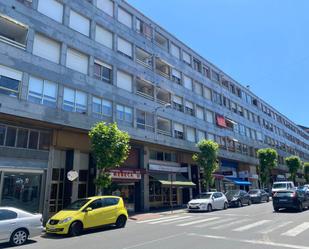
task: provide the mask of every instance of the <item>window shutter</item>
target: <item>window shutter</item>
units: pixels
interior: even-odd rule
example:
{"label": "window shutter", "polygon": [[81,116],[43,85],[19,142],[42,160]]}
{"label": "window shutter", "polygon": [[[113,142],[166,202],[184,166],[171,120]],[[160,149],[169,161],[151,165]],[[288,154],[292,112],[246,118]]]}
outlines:
{"label": "window shutter", "polygon": [[57,42],[41,35],[37,34],[35,34],[33,48],[33,54],[41,57],[56,63],[59,63],[60,55],[60,44]]}
{"label": "window shutter", "polygon": [[87,97],[86,93],[80,91],[76,91],[76,104],[78,104],[82,106],[86,106],[87,104]]}
{"label": "window shutter", "polygon": [[88,56],[77,51],[73,49],[68,48],[67,53],[67,55],[66,66],[72,69],[80,72],[84,74],[87,74],[88,72]]}
{"label": "window shutter", "polygon": [[29,92],[32,92],[42,94],[43,90],[43,80],[32,76],[30,76],[29,81]]}
{"label": "window shutter", "polygon": [[121,71],[117,71],[117,85],[118,87],[128,91],[131,92],[132,92],[132,76],[129,74],[125,73]]}
{"label": "window shutter", "polygon": [[94,61],[95,63],[107,68],[111,70],[112,70],[112,66],[103,62],[96,59]]}
{"label": "window shutter", "polygon": [[193,142],[195,142],[196,141],[195,136],[195,132],[194,128],[189,127],[188,126],[186,131],[187,133],[187,140]]}
{"label": "window shutter", "polygon": [[180,59],[180,48],[172,43],[171,44],[171,54],[177,58]]}
{"label": "window shutter", "polygon": [[57,97],[57,84],[46,80],[44,82],[44,95],[47,96],[55,98]]}
{"label": "window shutter", "polygon": [[70,14],[69,27],[70,27],[75,30],[87,36],[89,36],[90,21],[87,18],[72,10],[70,10]]}
{"label": "window shutter", "polygon": [[204,97],[209,100],[211,100],[211,90],[209,88],[205,87],[204,90]]}
{"label": "window shutter", "polygon": [[192,102],[186,101],[185,105],[187,108],[194,109],[193,104]]}
{"label": "window shutter", "polygon": [[121,8],[118,8],[118,21],[122,23],[130,28],[132,28],[132,15],[126,11]]}
{"label": "window shutter", "polygon": [[72,89],[64,87],[64,101],[65,101],[69,102],[74,103],[75,95],[75,91]]}
{"label": "window shutter", "polygon": [[202,107],[197,106],[196,110],[197,112],[197,118],[198,118],[203,120],[204,118],[204,111]]}
{"label": "window shutter", "polygon": [[99,0],[95,1],[97,2],[97,7],[106,13],[111,16],[113,16],[113,12],[114,8],[113,2],[110,0]]}
{"label": "window shutter", "polygon": [[3,76],[13,79],[20,81],[22,80],[22,72],[16,70],[5,66],[0,65],[0,76]]}
{"label": "window shutter", "polygon": [[184,83],[184,87],[190,90],[192,90],[192,79],[184,75],[184,79],[183,77]]}
{"label": "window shutter", "polygon": [[191,64],[191,58],[190,54],[186,53],[188,52],[183,51],[183,59],[186,63]]}
{"label": "window shutter", "polygon": [[113,48],[113,34],[105,29],[97,25],[96,24],[95,40],[105,46],[111,49]]}
{"label": "window shutter", "polygon": [[132,44],[129,42],[119,37],[118,38],[117,42],[118,50],[119,51],[129,56],[130,57],[132,57]]}
{"label": "window shutter", "polygon": [[63,17],[63,5],[57,1],[55,0],[39,0],[38,7],[38,11],[51,18],[61,23],[62,23]]}
{"label": "window shutter", "polygon": [[174,102],[181,105],[184,104],[182,102],[182,98],[174,95],[173,98],[173,102]]}
{"label": "window shutter", "polygon": [[180,79],[181,79],[181,75],[180,71],[176,70],[177,69],[172,68],[172,75]]}
{"label": "window shutter", "polygon": [[178,123],[174,123],[174,130],[181,132],[183,132],[183,125]]}

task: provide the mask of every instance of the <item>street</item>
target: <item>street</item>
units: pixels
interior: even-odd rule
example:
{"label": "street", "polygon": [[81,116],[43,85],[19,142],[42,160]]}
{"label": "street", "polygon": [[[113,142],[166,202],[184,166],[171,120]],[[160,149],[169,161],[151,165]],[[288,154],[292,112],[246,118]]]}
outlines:
{"label": "street", "polygon": [[[309,225],[309,211],[307,210],[301,213],[289,211],[283,211],[274,214],[271,201],[268,203],[256,204],[239,208],[230,208],[226,210],[215,211],[211,213],[190,213],[184,212],[160,216],[141,220],[128,220],[126,228],[122,229],[105,228],[97,230],[88,231],[79,237],[47,236],[43,235],[33,239],[26,245],[19,247],[24,249],[49,248],[56,248],[93,249],[97,248],[114,249],[150,249],[154,248],[167,249],[182,249],[187,248],[202,249],[206,248],[227,249],[255,248],[253,249],[280,248],[309,249],[309,241],[308,237]],[[0,248],[8,248],[8,244],[3,244]]]}

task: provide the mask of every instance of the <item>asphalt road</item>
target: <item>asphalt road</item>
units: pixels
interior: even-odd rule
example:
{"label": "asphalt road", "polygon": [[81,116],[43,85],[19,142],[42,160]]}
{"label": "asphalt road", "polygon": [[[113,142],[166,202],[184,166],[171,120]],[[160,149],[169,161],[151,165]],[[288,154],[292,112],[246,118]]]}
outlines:
{"label": "asphalt road", "polygon": [[[40,248],[49,249],[66,249],[70,248],[77,249],[96,249],[100,248],[109,249],[201,249],[209,248],[220,249],[273,249],[280,248],[309,249],[309,209],[301,213],[295,212],[286,212],[274,213],[271,203],[256,204],[239,208],[232,208],[221,211],[215,211],[211,213],[180,213],[172,215],[164,215],[158,218],[139,221],[128,221],[126,228],[122,229],[105,228],[88,232],[79,237],[70,238],[61,236],[43,236],[34,238],[29,244],[19,247],[23,249],[36,249]],[[0,248],[7,248],[9,245],[2,245]]]}

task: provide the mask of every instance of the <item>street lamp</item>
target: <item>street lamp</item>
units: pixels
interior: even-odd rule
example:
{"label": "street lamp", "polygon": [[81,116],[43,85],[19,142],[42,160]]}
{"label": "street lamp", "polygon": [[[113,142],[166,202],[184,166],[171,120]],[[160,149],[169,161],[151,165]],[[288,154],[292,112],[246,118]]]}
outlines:
{"label": "street lamp", "polygon": [[159,109],[163,109],[162,110],[166,109],[171,108],[171,104],[170,103],[166,103],[164,106],[160,106],[156,107],[152,113],[154,114],[155,120],[155,141],[157,141],[157,113]]}

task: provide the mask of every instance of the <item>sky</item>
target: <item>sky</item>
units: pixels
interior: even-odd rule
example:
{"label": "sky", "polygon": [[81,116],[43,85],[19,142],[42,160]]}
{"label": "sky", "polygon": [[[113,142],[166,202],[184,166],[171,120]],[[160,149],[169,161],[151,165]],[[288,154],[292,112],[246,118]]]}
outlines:
{"label": "sky", "polygon": [[251,91],[261,98],[295,123],[309,127],[309,13],[309,0],[304,0],[126,0],[133,6],[183,42],[192,49],[222,70],[238,82],[245,86],[249,85]]}

